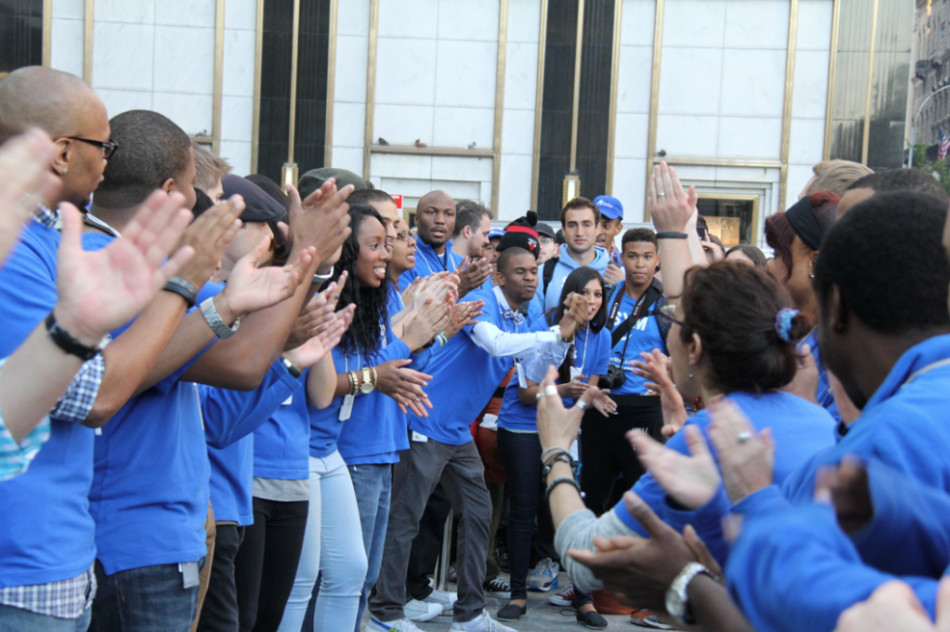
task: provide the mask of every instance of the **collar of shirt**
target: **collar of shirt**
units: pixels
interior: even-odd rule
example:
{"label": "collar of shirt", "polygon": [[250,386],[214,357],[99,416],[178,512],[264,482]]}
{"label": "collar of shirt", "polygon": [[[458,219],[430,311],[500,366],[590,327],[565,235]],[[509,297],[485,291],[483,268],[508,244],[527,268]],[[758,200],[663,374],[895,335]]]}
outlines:
{"label": "collar of shirt", "polygon": [[36,221],[46,226],[56,228],[60,228],[60,219],[58,210],[52,210],[44,205],[40,205],[35,212],[34,217]]}

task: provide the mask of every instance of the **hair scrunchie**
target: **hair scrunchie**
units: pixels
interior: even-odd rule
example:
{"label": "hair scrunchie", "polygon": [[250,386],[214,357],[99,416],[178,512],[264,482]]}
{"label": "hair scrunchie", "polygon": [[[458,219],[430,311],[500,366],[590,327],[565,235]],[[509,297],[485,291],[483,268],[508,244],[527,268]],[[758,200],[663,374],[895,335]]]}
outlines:
{"label": "hair scrunchie", "polygon": [[799,310],[792,308],[782,308],[776,315],[774,328],[779,338],[788,344],[792,341],[791,337],[794,317],[799,314]]}

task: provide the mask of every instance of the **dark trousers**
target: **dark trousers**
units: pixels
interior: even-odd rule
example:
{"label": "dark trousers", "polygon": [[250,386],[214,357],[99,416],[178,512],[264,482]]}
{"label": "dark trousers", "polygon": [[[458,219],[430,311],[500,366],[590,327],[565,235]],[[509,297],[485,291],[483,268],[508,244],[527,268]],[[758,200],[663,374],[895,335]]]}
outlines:
{"label": "dark trousers", "polygon": [[[106,575],[101,563],[97,559],[95,566],[98,589],[92,609],[92,615],[89,631],[97,632],[189,632],[196,614],[198,590],[197,572],[194,576],[194,584],[182,571],[179,564],[165,564],[135,568]],[[198,571],[204,563],[203,557],[198,563]]]}
{"label": "dark trousers", "polygon": [[430,595],[433,589],[429,582],[428,576],[434,572],[437,560],[441,552],[444,532],[444,525],[451,509],[449,501],[440,483],[434,490],[428,500],[419,525],[419,531],[413,540],[407,569],[406,588],[407,596],[412,599],[423,600]]}
{"label": "dark trousers", "polygon": [[271,632],[277,630],[296,575],[307,521],[309,501],[284,502],[253,498],[254,524],[245,528],[245,535],[235,560],[235,574],[241,632]]}
{"label": "dark trousers", "polygon": [[233,523],[220,523],[216,524],[216,539],[209,583],[203,607],[199,619],[197,630],[201,632],[238,632],[239,628],[238,604],[235,580],[235,559],[243,538],[245,528]]}
{"label": "dark trousers", "polygon": [[458,559],[458,600],[455,605],[453,617],[456,622],[467,622],[480,614],[486,603],[483,587],[491,514],[490,498],[484,480],[483,466],[473,441],[457,447],[430,439],[426,442],[411,442],[409,450],[400,452],[400,461],[394,466],[391,507],[381,569],[374,596],[370,602],[370,611],[381,621],[390,621],[404,617],[403,606],[406,602],[406,579],[410,546],[417,533],[426,502],[440,479],[454,512],[459,516]]}
{"label": "dark trousers", "polygon": [[622,490],[630,489],[643,473],[644,469],[626,437],[629,431],[636,428],[642,429],[655,439],[659,437],[663,422],[659,396],[614,396],[618,406],[618,414],[606,418],[594,409],[588,410],[583,420],[580,441],[580,481],[587,507],[599,516],[611,507],[612,492],[619,476],[622,477]]}

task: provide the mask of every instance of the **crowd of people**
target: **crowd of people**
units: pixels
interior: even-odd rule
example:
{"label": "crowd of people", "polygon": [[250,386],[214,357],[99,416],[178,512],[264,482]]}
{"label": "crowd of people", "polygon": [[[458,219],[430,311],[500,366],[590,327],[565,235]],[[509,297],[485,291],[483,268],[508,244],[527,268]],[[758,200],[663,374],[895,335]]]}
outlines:
{"label": "crowd of people", "polygon": [[[935,179],[911,168],[878,172],[841,160],[820,163],[795,205],[766,219],[764,234],[773,256],[745,243],[726,249],[697,213],[697,196],[665,162],[656,166],[647,188],[651,228],[623,230],[624,204],[614,197],[574,198],[561,208],[557,232],[532,212],[494,231],[491,209],[437,190],[420,197],[411,227],[389,194],[342,169],[314,168],[285,190],[261,174],[242,177],[160,113],[135,109],[110,118],[96,92],[72,74],[29,66],[0,79],[0,498],[8,516],[0,524],[0,630],[419,632],[416,623],[451,614],[450,630],[508,632],[528,613],[528,590],[545,591],[588,629],[607,629],[604,613],[624,612],[639,627],[661,629],[690,625],[709,631],[937,630],[950,623],[950,468],[950,427],[942,417],[950,384],[950,227],[947,195]],[[450,592],[432,576],[439,557],[458,589]],[[499,594],[505,604],[490,614],[487,594]]]}

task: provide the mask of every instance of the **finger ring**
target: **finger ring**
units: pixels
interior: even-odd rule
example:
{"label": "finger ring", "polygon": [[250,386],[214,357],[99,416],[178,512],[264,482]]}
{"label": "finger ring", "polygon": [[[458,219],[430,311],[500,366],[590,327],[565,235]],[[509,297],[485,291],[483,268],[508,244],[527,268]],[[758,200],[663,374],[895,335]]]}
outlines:
{"label": "finger ring", "polygon": [[545,387],[544,392],[545,395],[554,396],[558,396],[557,386],[550,384]]}
{"label": "finger ring", "polygon": [[583,400],[579,400],[577,404],[577,407],[581,410],[585,410],[589,407],[588,406]]}
{"label": "finger ring", "polygon": [[663,197],[667,194],[666,193],[661,191],[662,192],[658,192],[657,195],[659,197]]}
{"label": "finger ring", "polygon": [[749,441],[752,437],[752,432],[742,432],[737,435],[737,439],[740,444],[743,444]]}

